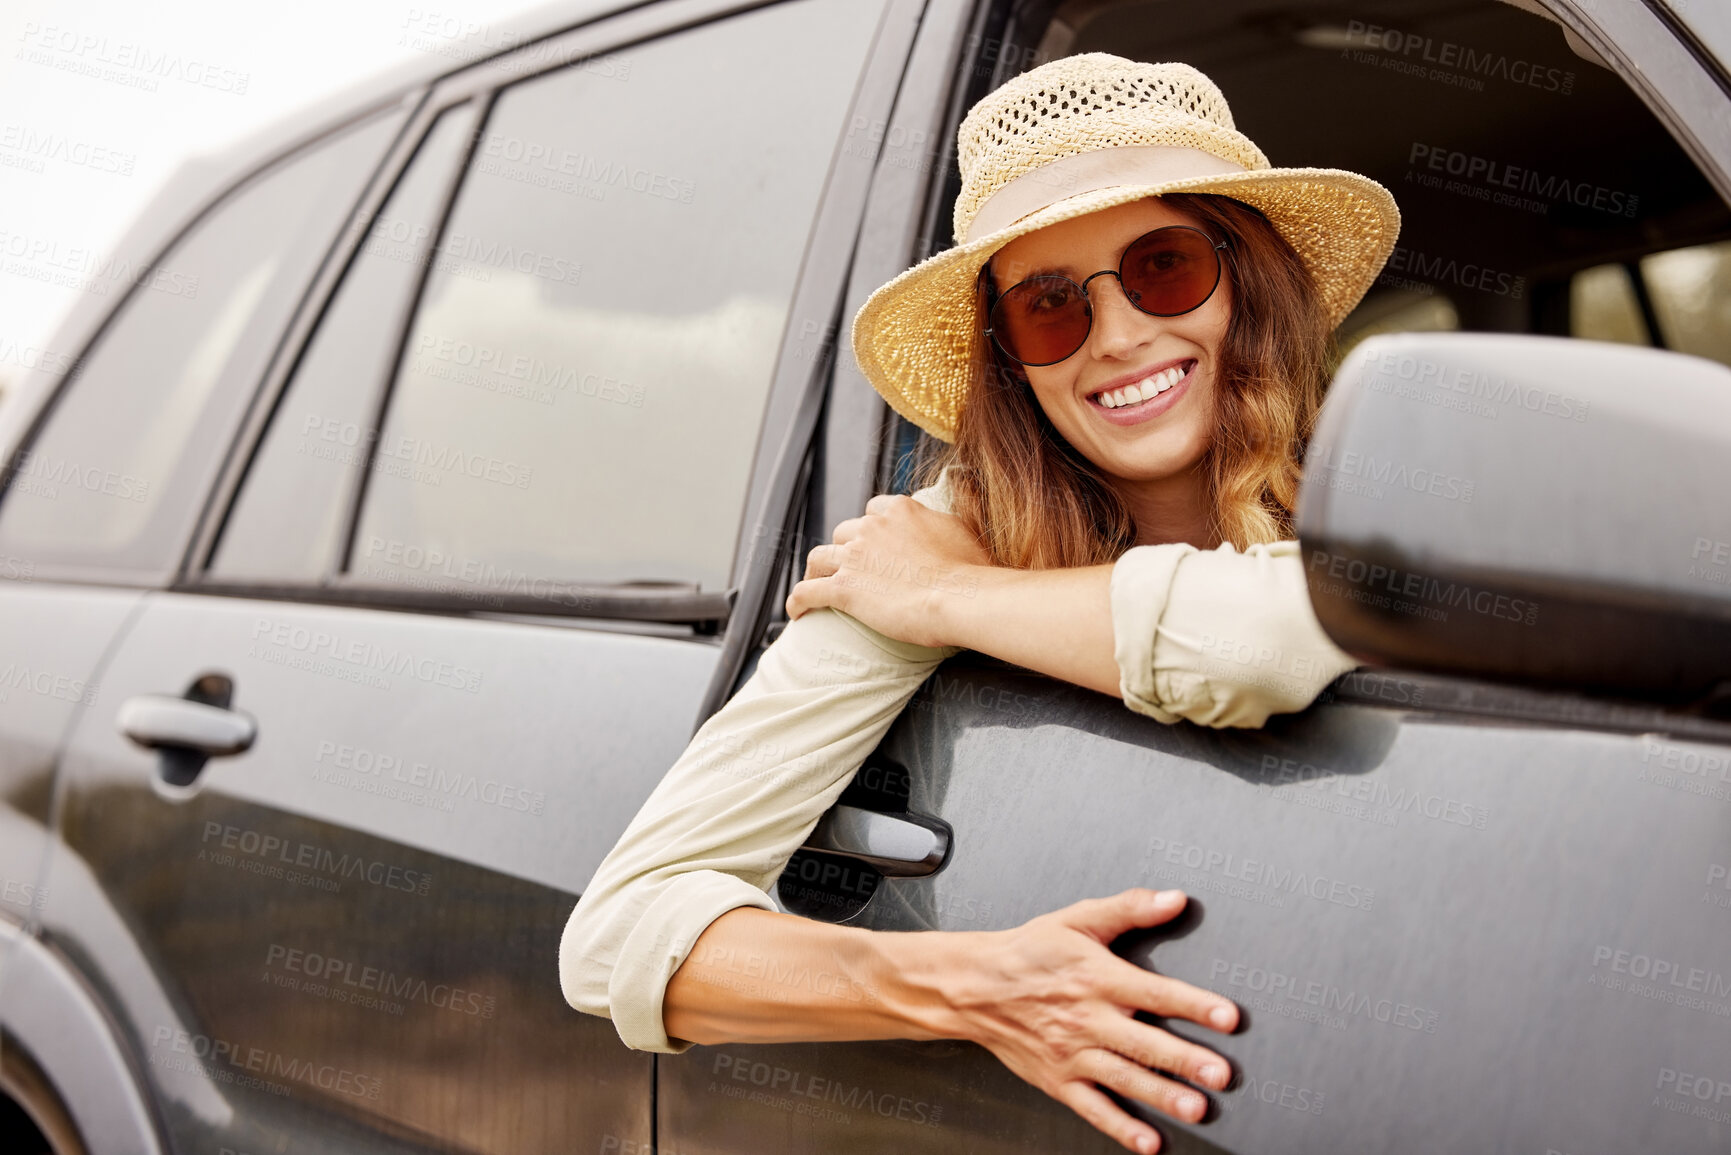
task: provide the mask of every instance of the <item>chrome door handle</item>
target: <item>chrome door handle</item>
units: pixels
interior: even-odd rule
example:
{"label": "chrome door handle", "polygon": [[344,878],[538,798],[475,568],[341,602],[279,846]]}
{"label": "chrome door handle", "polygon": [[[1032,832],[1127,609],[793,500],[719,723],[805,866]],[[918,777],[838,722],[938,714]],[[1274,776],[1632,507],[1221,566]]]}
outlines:
{"label": "chrome door handle", "polygon": [[848,856],[874,866],[882,875],[890,877],[913,877],[933,874],[945,859],[951,843],[950,828],[941,821],[914,814],[891,814],[838,804],[823,815],[802,848]]}
{"label": "chrome door handle", "polygon": [[167,695],[138,695],[123,702],[116,717],[119,728],[134,743],[147,749],[170,748],[189,748],[210,756],[229,755],[245,751],[253,743],[257,730],[255,719],[243,712]]}

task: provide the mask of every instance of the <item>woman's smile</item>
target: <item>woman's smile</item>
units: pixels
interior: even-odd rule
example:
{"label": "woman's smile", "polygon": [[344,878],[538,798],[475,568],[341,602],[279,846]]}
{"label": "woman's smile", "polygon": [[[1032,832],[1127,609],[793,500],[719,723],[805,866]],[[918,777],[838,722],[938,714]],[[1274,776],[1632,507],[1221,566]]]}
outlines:
{"label": "woman's smile", "polygon": [[1179,358],[1115,378],[1087,395],[1084,402],[1103,419],[1118,425],[1134,425],[1155,417],[1175,407],[1186,393],[1200,363],[1196,358]]}

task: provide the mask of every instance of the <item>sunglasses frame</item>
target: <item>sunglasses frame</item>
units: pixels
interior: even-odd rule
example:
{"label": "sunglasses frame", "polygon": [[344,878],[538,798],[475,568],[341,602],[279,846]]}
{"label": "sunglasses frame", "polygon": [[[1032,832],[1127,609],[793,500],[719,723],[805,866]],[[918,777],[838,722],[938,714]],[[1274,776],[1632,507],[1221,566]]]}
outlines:
{"label": "sunglasses frame", "polygon": [[[1116,277],[1126,298],[1138,311],[1150,316],[1167,318],[1184,315],[1197,309],[1211,299],[1220,282],[1224,264],[1219,255],[1220,251],[1229,249],[1229,239],[1217,242],[1203,229],[1190,225],[1166,225],[1148,231],[1129,242],[1121,255],[1118,268],[1098,270],[1079,282],[1061,274],[1046,273],[1024,278],[995,296],[991,294],[988,278],[989,258],[981,265],[978,279],[987,289],[986,321],[990,322],[992,312],[1001,300],[1030,280],[1050,278],[1066,281],[1077,288],[1081,295],[1088,320],[1088,327],[1077,346],[1062,357],[1046,362],[1025,362],[1010,352],[998,338],[994,326],[988,324],[982,331],[1004,356],[1019,365],[1037,367],[1054,365],[1066,360],[1084,347],[1091,335],[1094,312],[1088,290],[1089,283],[1098,276],[1109,275]],[[1149,236],[1175,228],[1198,233],[1211,245],[1215,259],[1215,278],[1207,293],[1195,305],[1175,313],[1159,313],[1140,307],[1125,288],[1122,279],[1123,262],[1129,251]]]}

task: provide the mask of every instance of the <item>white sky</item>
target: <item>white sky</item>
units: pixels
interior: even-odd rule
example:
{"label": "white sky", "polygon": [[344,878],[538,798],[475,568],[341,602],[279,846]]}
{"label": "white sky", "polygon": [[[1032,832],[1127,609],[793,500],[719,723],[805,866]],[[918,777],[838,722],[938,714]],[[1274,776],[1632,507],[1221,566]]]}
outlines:
{"label": "white sky", "polygon": [[438,39],[427,32],[468,26],[471,40],[498,43],[497,22],[540,5],[520,0],[305,0],[279,5],[210,0],[7,0],[0,7],[0,391],[21,377],[20,361],[51,349],[53,331],[79,290],[43,281],[58,261],[77,260],[74,250],[108,255],[125,228],[183,159],[217,149],[301,107],[413,56]]}

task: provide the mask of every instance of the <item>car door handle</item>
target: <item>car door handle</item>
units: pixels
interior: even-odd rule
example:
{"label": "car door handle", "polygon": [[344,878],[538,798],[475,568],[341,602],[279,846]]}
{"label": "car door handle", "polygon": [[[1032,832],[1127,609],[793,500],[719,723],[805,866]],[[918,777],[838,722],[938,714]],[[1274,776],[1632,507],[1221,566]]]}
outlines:
{"label": "car door handle", "polygon": [[870,864],[886,877],[914,877],[933,874],[945,859],[951,842],[949,826],[938,820],[909,813],[891,814],[838,804],[824,814],[804,844],[803,848],[848,856]]}
{"label": "car door handle", "polygon": [[133,742],[148,749],[168,747],[189,748],[210,756],[235,754],[249,749],[256,735],[256,721],[240,711],[166,695],[139,695],[122,702],[117,718],[118,727]]}

